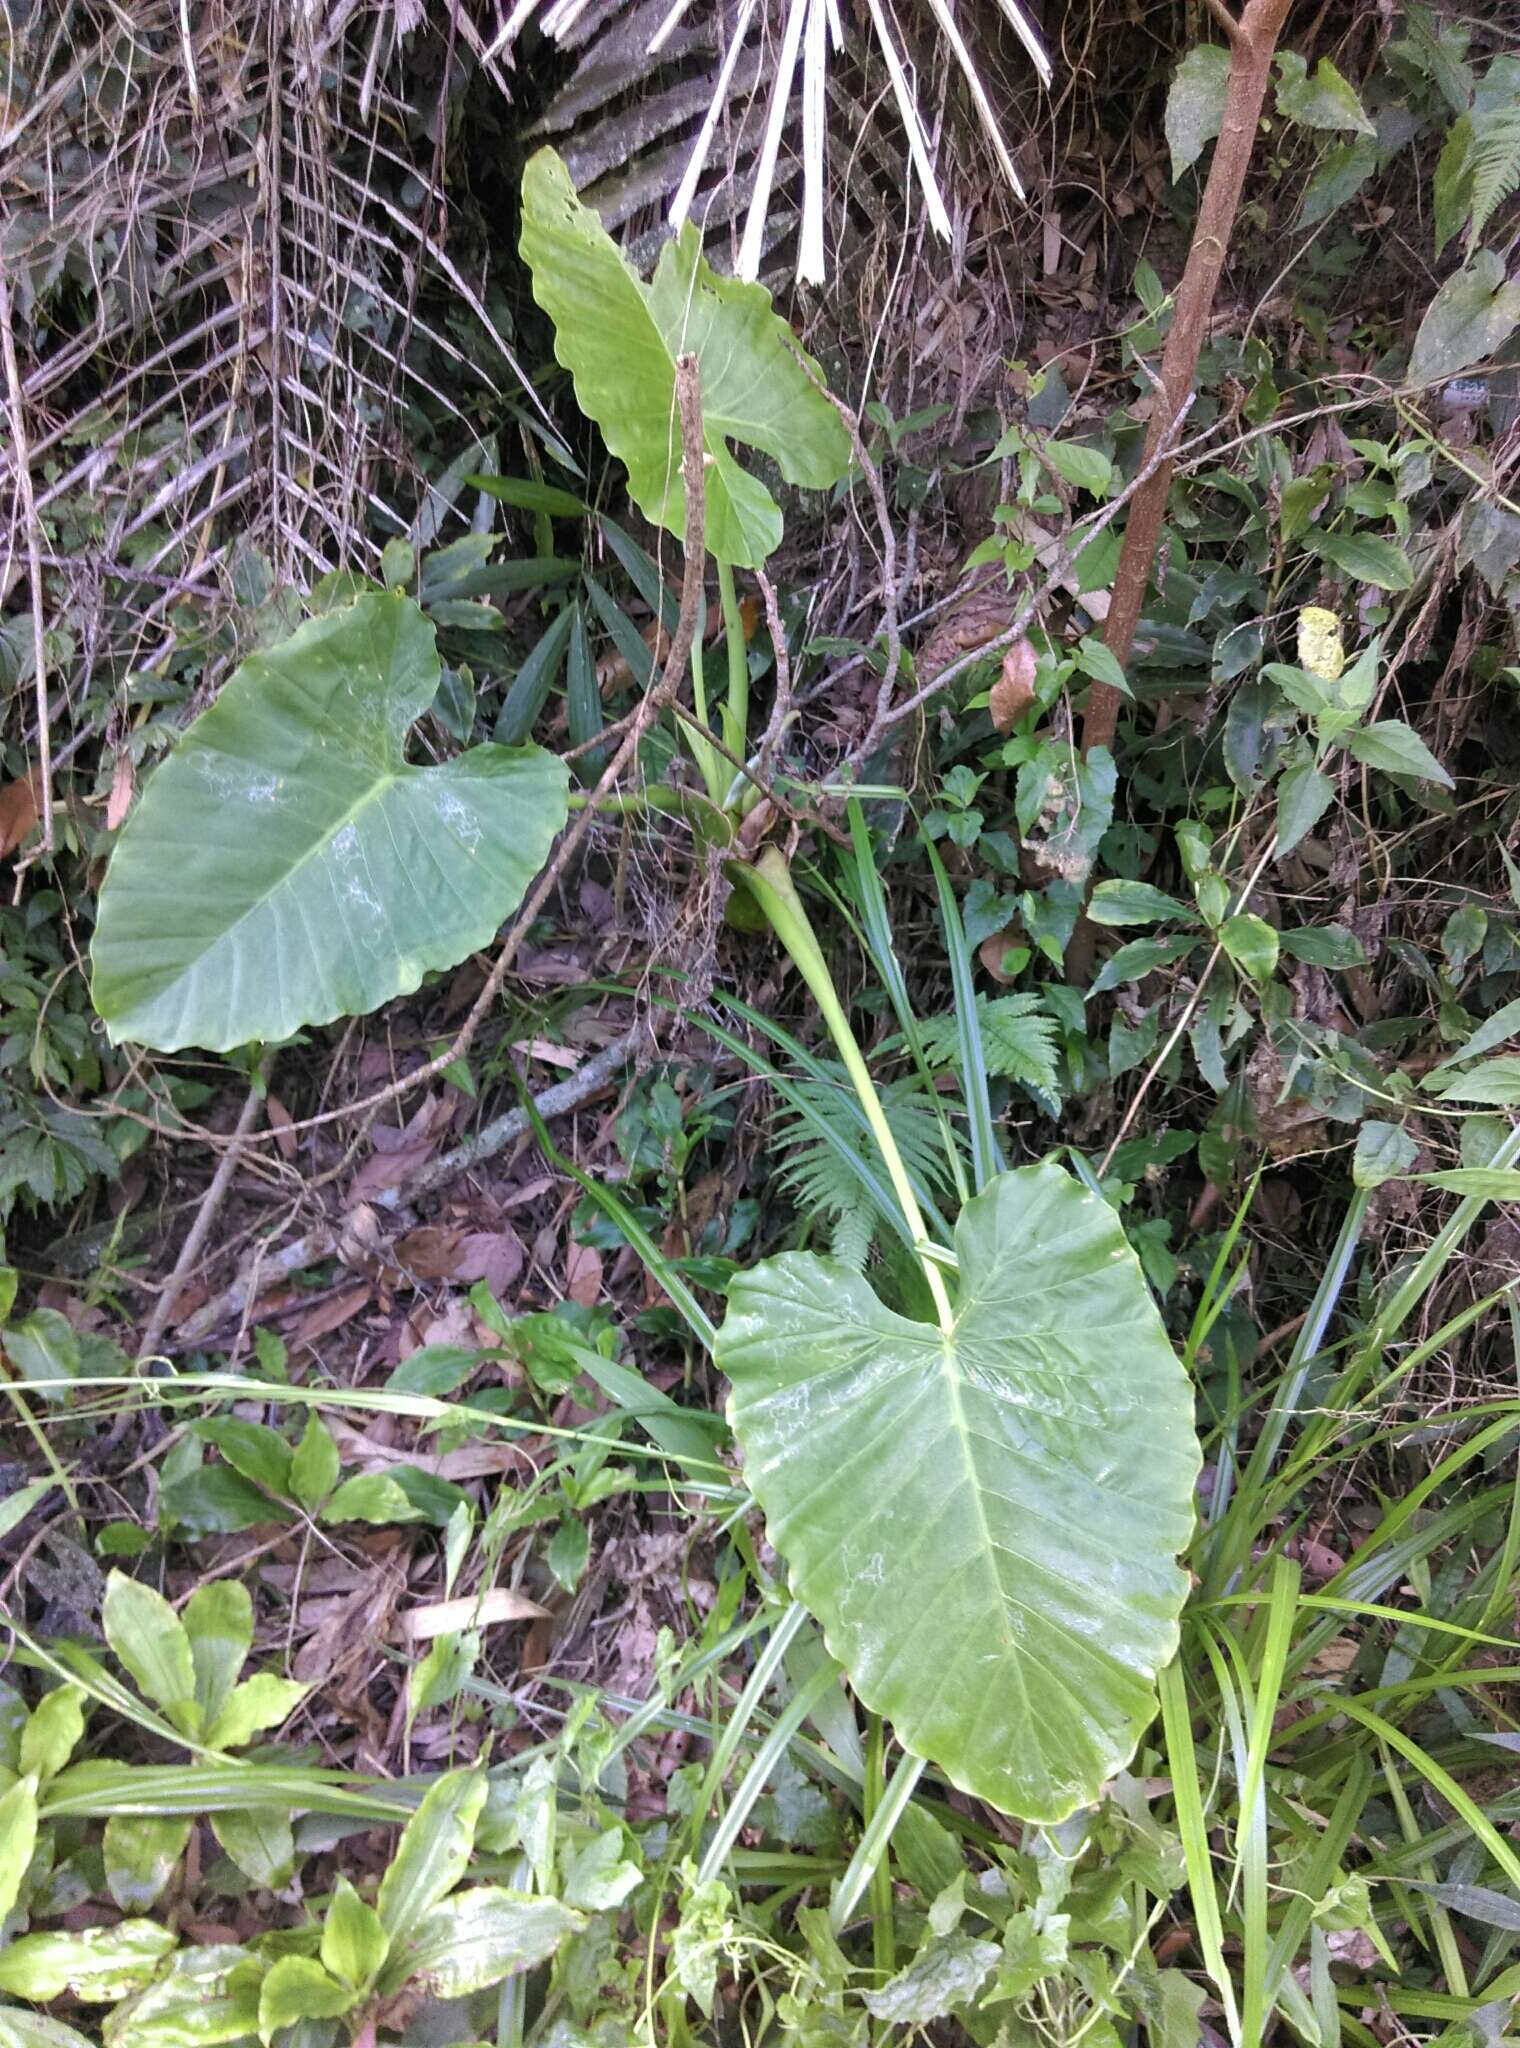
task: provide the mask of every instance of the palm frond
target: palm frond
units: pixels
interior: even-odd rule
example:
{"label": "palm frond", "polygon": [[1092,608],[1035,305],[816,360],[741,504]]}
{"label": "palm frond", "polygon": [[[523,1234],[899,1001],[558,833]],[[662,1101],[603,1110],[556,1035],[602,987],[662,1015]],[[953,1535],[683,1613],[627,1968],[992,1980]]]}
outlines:
{"label": "palm frond", "polygon": [[[636,103],[611,110],[601,142],[577,165],[575,152],[561,148],[577,182],[610,228],[639,201],[668,200],[672,227],[699,213],[707,229],[744,219],[734,269],[743,278],[757,278],[783,224],[778,203],[782,160],[801,165],[801,200],[795,274],[804,282],[823,283],[827,272],[825,217],[830,110],[853,114],[852,127],[869,127],[865,98],[853,109],[842,108],[832,69],[844,56],[879,63],[930,224],[943,240],[953,234],[907,41],[892,0],[867,0],[864,18],[846,22],[834,0],[666,0],[516,0],[488,54],[507,51],[530,23],[564,46],[586,50],[573,77],[541,124],[550,135],[584,121],[597,105],[613,109],[637,82],[647,88]],[[1015,195],[1024,196],[1011,150],[976,59],[949,0],[929,0],[929,14],[963,79],[988,145]],[[997,1],[1043,85],[1052,72],[1043,41],[1019,0]],[[713,60],[705,74],[667,76],[665,66],[707,47]],[[698,197],[721,136],[728,173],[703,203]],[[595,179],[616,164],[625,167],[612,189],[597,190]]]}

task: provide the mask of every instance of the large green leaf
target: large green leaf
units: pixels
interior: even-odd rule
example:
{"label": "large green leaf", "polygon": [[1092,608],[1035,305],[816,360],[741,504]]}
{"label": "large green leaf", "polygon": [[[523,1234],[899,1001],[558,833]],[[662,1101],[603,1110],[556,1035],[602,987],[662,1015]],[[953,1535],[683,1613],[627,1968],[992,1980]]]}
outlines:
{"label": "large green leaf", "polygon": [[563,162],[545,148],[532,157],[523,176],[521,251],[531,270],[534,295],[556,325],[556,357],[572,373],[578,402],[627,469],[631,494],[648,517],[679,534],[685,523],[674,365],[679,354],[693,351],[700,359],[706,446],[711,459],[706,480],[706,546],[720,560],[740,566],[759,567],[782,539],[782,515],[768,489],[739,466],[728,445],[733,440],[771,455],[789,483],[825,489],[843,477],[852,458],[848,436],[821,389],[822,373],[774,311],[764,288],[719,276],[706,264],[693,223],[663,249],[651,284],[641,282],[591,210],[580,203]]}
{"label": "large green leaf", "polygon": [[411,599],[388,592],[363,596],[347,608],[309,621],[284,643],[247,659],[154,775],[117,848],[100,895],[92,994],[112,1037],[170,1050],[192,1044],[223,1052],[252,1040],[281,1041],[303,1026],[372,1010],[487,943],[520,900],[567,815],[565,766],[539,749],[482,745],[438,766],[412,766],[403,755],[407,730],[432,704],[441,676],[432,625]]}
{"label": "large green leaf", "polygon": [[859,1277],[837,1262],[799,1253],[767,1261],[733,1282],[717,1355],[732,1384],[730,1416],[773,1542],[864,1703],[890,1718],[901,1741],[971,1793],[1024,1818],[1053,1822],[1095,1797],[1101,1782],[1128,1759],[1154,1711],[1153,1678],[1174,1652],[1187,1581],[1174,1556],[1189,1538],[1199,1462],[1188,1383],[1113,1211],[1053,1163],[1006,1173],[964,1207],[956,1233],[960,1282],[951,1332],[892,1313]]}

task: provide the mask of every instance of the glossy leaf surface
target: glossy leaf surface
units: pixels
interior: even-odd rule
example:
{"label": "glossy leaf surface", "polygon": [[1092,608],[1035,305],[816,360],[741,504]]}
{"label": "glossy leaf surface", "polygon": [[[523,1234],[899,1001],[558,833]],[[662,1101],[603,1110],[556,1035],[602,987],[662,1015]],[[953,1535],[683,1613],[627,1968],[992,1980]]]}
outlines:
{"label": "glossy leaf surface", "polygon": [[774,311],[764,287],[720,276],[704,261],[694,224],[663,248],[652,282],[640,281],[593,211],[580,203],[560,157],[546,148],[532,158],[523,174],[521,251],[531,270],[534,295],[555,323],[557,359],[572,373],[578,403],[628,470],[630,493],[647,516],[678,534],[685,523],[674,368],[678,354],[691,351],[700,358],[706,449],[706,545],[718,559],[739,566],[759,567],[781,540],[782,515],[769,490],[737,463],[729,444],[735,441],[773,456],[787,482],[816,489],[831,487],[848,469],[852,453],[844,428],[821,389],[822,374]]}
{"label": "glossy leaf surface", "polygon": [[431,623],[407,597],[367,594],[346,608],[305,622],[287,641],[246,660],[153,776],[118,845],[103,887],[93,951],[93,1000],[112,1037],[172,1050],[191,1044],[222,1052],[252,1041],[282,1041],[302,1027],[372,1010],[486,944],[523,896],[566,816],[566,768],[540,749],[482,745],[434,766],[409,764],[404,751],[408,729],[431,705],[442,677]]}
{"label": "glossy leaf surface", "polygon": [[1129,1758],[1154,1711],[1154,1675],[1173,1655],[1187,1582],[1174,1557],[1190,1536],[1198,1463],[1190,1388],[1114,1213],[1053,1163],[1006,1173],[964,1207],[955,1237],[960,1271],[953,1330],[912,1322],[883,1306],[864,1280],[836,1261],[796,1253],[767,1261],[734,1281],[717,1355],[732,1384],[730,1416],[773,1542],[864,1703],[891,1719],[900,1740],[966,1790],[1024,1818],[1053,1822],[1096,1797],[1101,1782]]}

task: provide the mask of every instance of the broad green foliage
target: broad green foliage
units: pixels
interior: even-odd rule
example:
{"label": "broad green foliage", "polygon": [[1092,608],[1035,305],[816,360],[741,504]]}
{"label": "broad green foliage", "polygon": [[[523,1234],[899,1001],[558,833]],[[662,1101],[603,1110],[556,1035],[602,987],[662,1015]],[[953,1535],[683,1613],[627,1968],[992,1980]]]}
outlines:
{"label": "broad green foliage", "polygon": [[900,1740],[975,1795],[1029,1819],[1056,1821],[1087,1801],[1130,1754],[1154,1711],[1154,1675],[1174,1652],[1186,1581],[1173,1559],[1192,1529],[1192,1491],[1199,1464],[1188,1385],[1113,1211],[1051,1163],[1006,1174],[964,1208],[955,1237],[960,1273],[954,1327],[948,1334],[889,1312],[860,1278],[834,1262],[799,1253],[767,1261],[734,1281],[717,1355],[732,1384],[731,1419],[772,1538],[864,1703],[890,1718]]}
{"label": "broad green foliage", "polygon": [[437,766],[412,766],[403,752],[408,729],[431,706],[441,679],[432,626],[410,599],[388,593],[363,595],[347,608],[307,622],[282,644],[248,658],[159,769],[122,835],[104,884],[94,945],[93,999],[112,1036],[170,1051],[191,1044],[222,1052],[251,1041],[281,1041],[302,1027],[372,1010],[485,944],[520,900],[565,818],[567,778],[563,764],[538,749],[482,745]]}
{"label": "broad green foliage", "polygon": [[679,534],[685,520],[674,368],[678,354],[693,352],[700,358],[706,447],[711,460],[706,482],[706,545],[721,562],[750,567],[761,565],[782,539],[782,514],[767,488],[739,466],[728,445],[732,440],[772,455],[789,483],[824,489],[841,479],[850,464],[850,444],[822,389],[822,373],[773,310],[765,289],[718,276],[704,260],[694,224],[663,249],[653,281],[642,284],[591,210],[579,203],[564,164],[547,148],[533,157],[523,175],[522,253],[532,272],[535,296],[554,322],[556,355],[573,376],[578,403],[628,470],[630,492],[647,516]]}

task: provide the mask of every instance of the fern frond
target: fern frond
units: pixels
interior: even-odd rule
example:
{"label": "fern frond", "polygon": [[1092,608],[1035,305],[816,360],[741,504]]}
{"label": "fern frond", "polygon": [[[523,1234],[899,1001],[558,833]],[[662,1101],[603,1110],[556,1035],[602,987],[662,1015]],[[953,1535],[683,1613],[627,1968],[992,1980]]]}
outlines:
{"label": "fern frond", "polygon": [[1520,187],[1520,101],[1511,101],[1480,115],[1475,108],[1473,116],[1473,137],[1466,168],[1472,180],[1469,238],[1470,247],[1478,244],[1497,209]]}
{"label": "fern frond", "polygon": [[[852,1112],[854,1094],[841,1065],[826,1063],[839,1080],[822,1083],[807,1077],[794,1077],[791,1085],[803,1106],[780,1109],[772,1119],[771,1132],[775,1152],[783,1161],[774,1178],[803,1214],[815,1218],[828,1228],[834,1254],[860,1271],[871,1248],[890,1225],[867,1181],[850,1166],[862,1143],[860,1128]],[[907,1078],[880,1089],[885,1114],[910,1176],[938,1196],[948,1191],[948,1174],[936,1113],[915,1081]],[[822,1126],[839,1142],[831,1143]]]}
{"label": "fern frond", "polygon": [[[1040,1010],[1040,997],[1027,993],[1017,993],[990,999],[978,995],[978,1013],[988,1075],[1017,1080],[1056,1094],[1059,1088],[1054,1021]],[[958,1063],[960,1048],[955,1016],[947,1014],[924,1020],[920,1027],[925,1056],[931,1067],[952,1068]]]}

